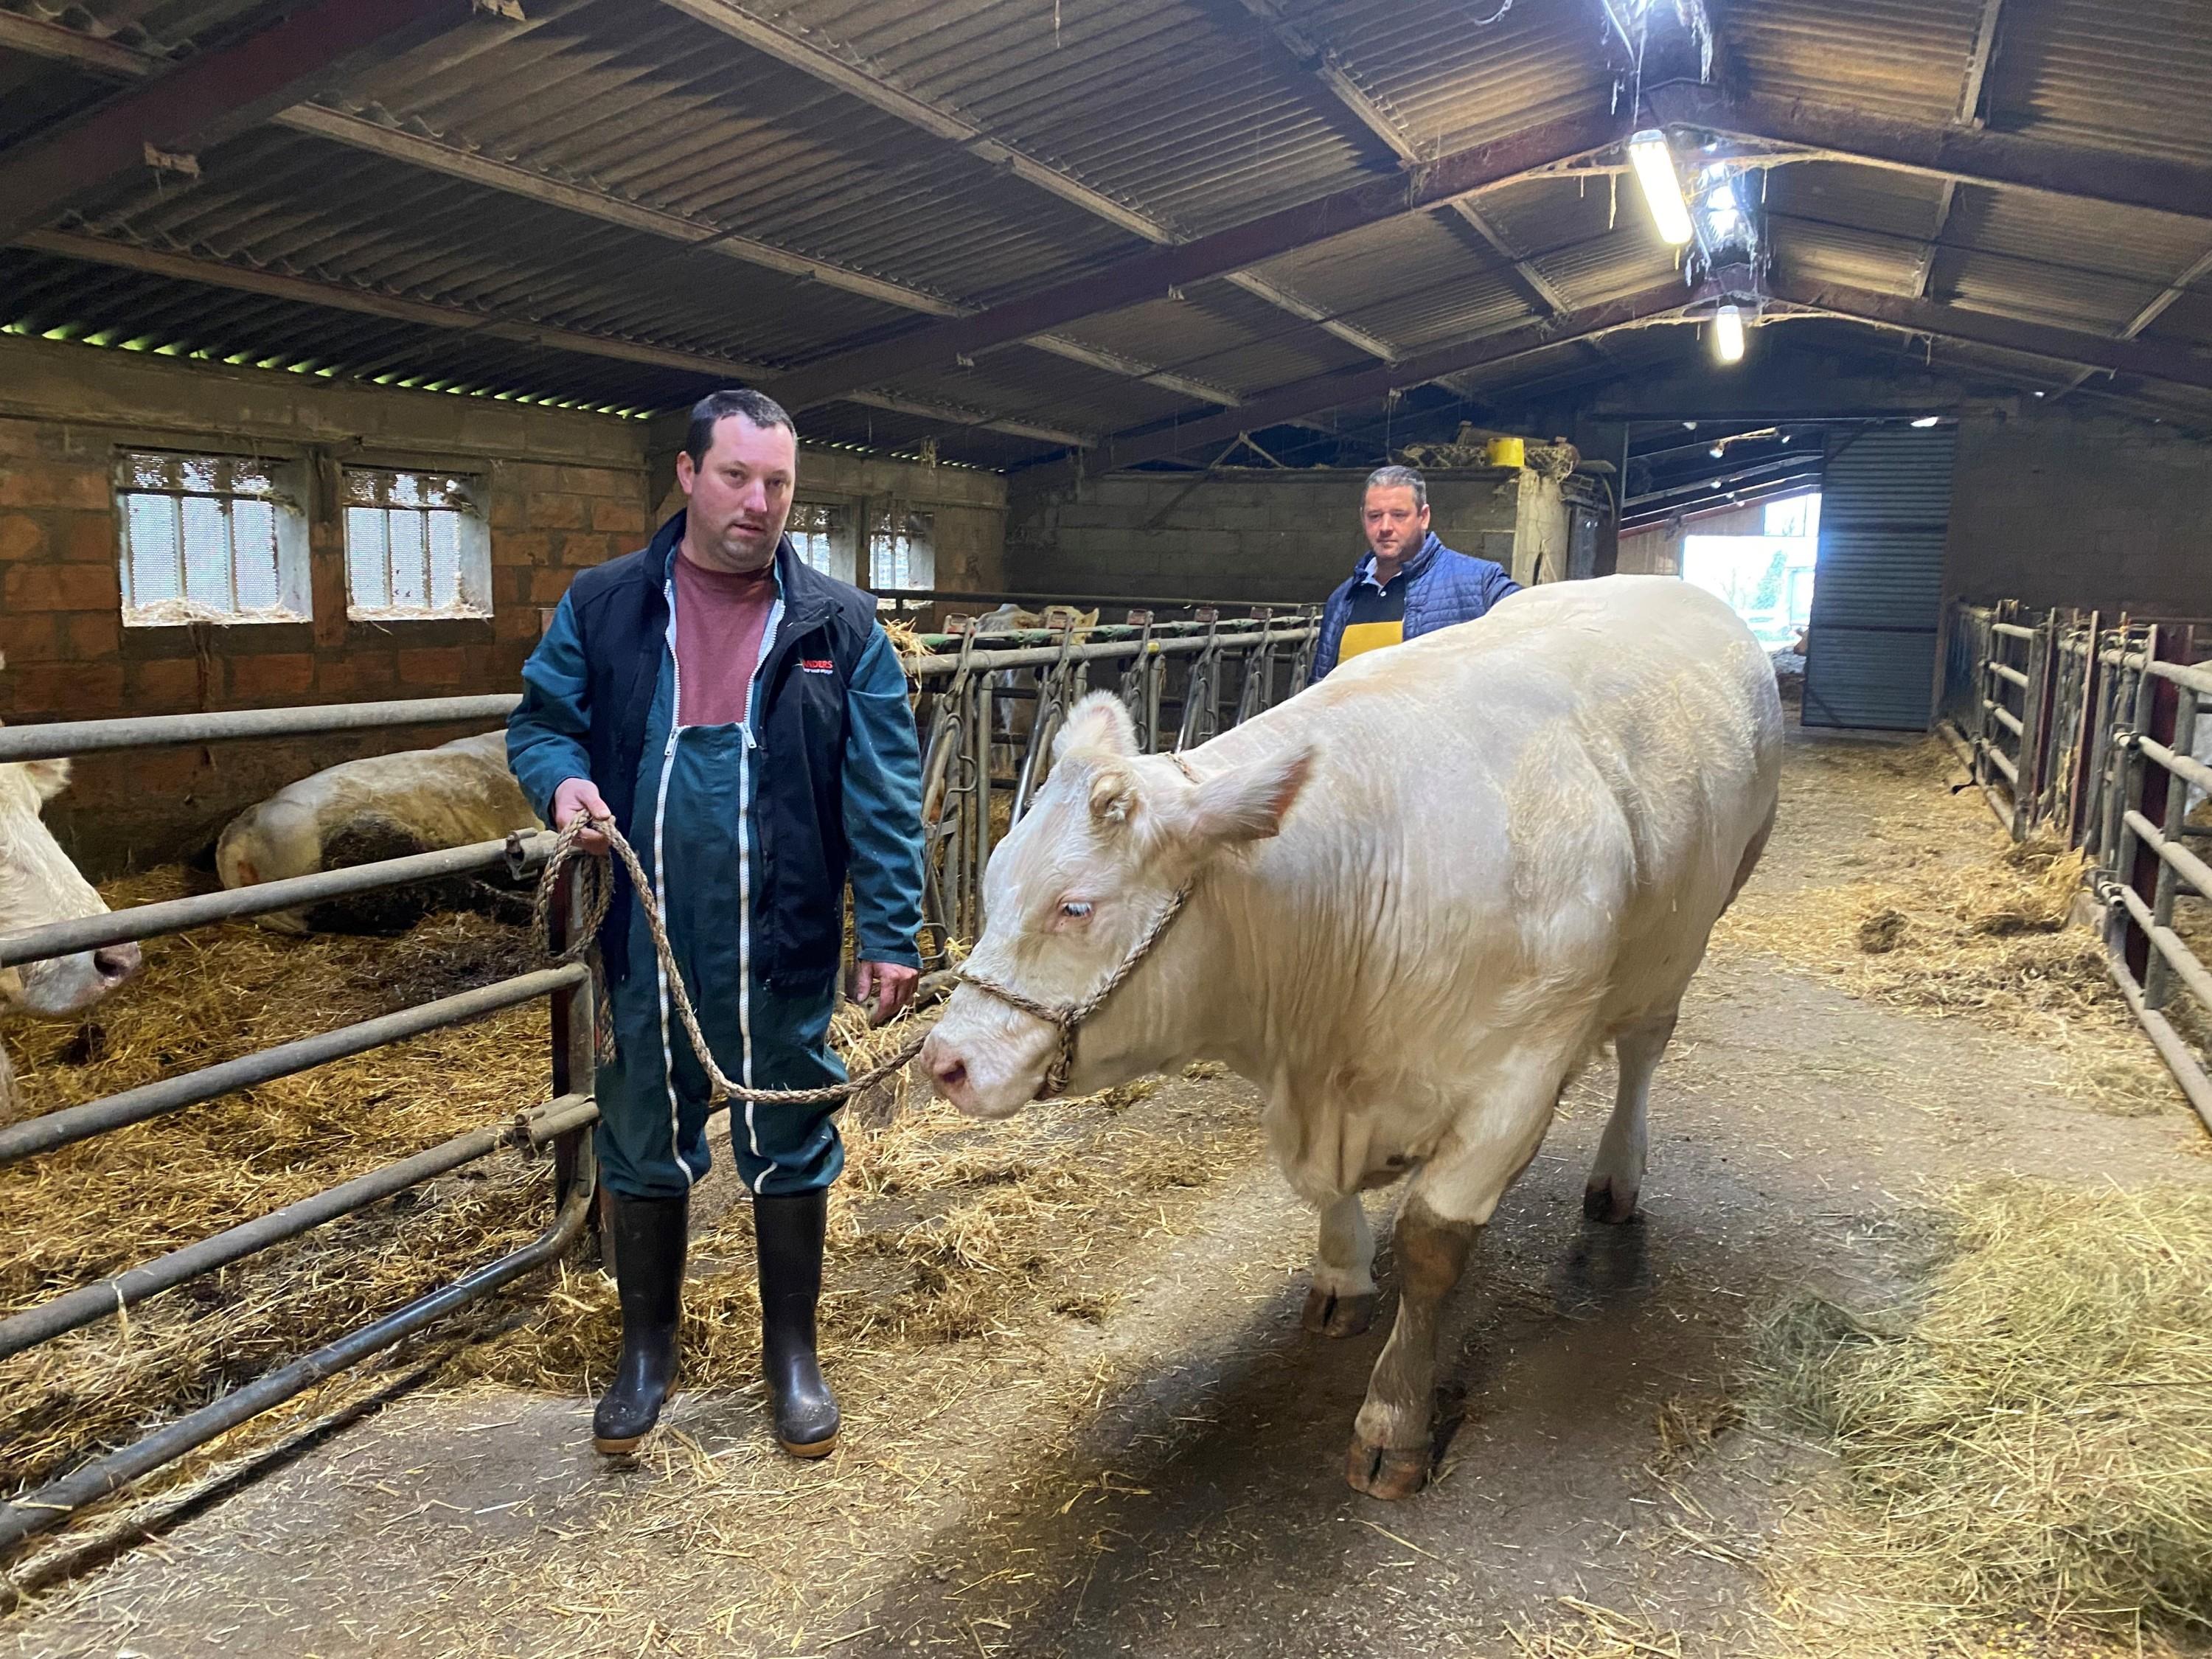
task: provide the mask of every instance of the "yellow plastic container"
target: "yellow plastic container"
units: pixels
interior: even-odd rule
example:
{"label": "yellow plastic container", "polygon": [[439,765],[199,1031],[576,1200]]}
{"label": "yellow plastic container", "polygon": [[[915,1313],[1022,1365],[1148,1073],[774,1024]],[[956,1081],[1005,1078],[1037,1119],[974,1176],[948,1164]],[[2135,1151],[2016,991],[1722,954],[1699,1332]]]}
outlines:
{"label": "yellow plastic container", "polygon": [[1525,446],[1523,438],[1516,436],[1493,436],[1487,442],[1487,461],[1491,466],[1519,468],[1525,465]]}

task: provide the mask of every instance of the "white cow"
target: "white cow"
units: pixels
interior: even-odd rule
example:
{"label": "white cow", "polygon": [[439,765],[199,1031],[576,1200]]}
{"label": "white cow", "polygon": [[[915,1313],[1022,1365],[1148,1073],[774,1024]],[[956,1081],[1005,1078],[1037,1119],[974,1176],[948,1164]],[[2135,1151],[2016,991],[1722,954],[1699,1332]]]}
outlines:
{"label": "white cow", "polygon": [[[1004,1117],[1038,1095],[1063,1053],[1060,1017],[1141,959],[1079,1030],[1066,1087],[1080,1093],[1205,1057],[1221,1060],[1263,1088],[1272,1153],[1296,1191],[1322,1212],[1306,1327],[1337,1337],[1364,1329],[1376,1296],[1361,1189],[1413,1176],[1395,1235],[1401,1306],[1357,1421],[1347,1472],[1354,1487],[1379,1498],[1407,1497],[1426,1479],[1437,1312],[1506,1187],[1534,1155],[1566,1080],[1597,1043],[1610,1037],[1620,1062],[1619,1097],[1589,1178],[1585,1209],[1606,1221],[1631,1218],[1644,1171],[1650,1084],[1713,923],[1751,872],[1773,823],[1780,765],[1781,712],[1766,652],[1720,600],[1669,577],[1624,576],[1532,588],[1474,622],[1353,659],[1323,683],[1182,757],[1139,756],[1121,705],[1100,695],[1078,707],[1037,805],[997,850],[986,875],[988,925],[967,967],[979,981],[959,987],[921,1056],[942,1093],[972,1115]],[[1143,944],[1183,891],[1188,898],[1146,954]]]}
{"label": "white cow", "polygon": [[[380,860],[455,848],[542,828],[507,764],[504,732],[491,732],[422,750],[403,751],[340,763],[295,782],[234,818],[219,837],[215,860],[224,887],[234,888]],[[317,929],[380,932],[402,931],[433,908],[471,908],[481,903],[480,884],[464,878],[319,905],[308,912],[281,911],[257,918],[264,926],[292,933]]]}
{"label": "white cow", "polygon": [[[0,935],[106,913],[107,907],[58,844],[40,817],[43,805],[67,785],[70,768],[65,759],[0,763]],[[127,942],[0,970],[0,1009],[65,1018],[87,1010],[137,972],[143,962],[139,945]],[[0,1115],[14,1104],[13,1075],[3,1048],[0,1049]]]}

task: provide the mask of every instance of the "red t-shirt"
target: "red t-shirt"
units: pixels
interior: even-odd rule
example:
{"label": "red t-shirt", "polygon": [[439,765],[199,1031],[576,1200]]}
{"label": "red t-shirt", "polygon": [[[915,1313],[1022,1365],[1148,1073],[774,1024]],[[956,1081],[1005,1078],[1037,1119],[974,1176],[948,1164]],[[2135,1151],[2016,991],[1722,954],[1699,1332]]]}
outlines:
{"label": "red t-shirt", "polygon": [[766,624],[777,594],[771,566],[752,573],[727,573],[704,568],[679,554],[673,562],[679,696],[677,722],[684,725],[743,724],[749,714],[749,692]]}

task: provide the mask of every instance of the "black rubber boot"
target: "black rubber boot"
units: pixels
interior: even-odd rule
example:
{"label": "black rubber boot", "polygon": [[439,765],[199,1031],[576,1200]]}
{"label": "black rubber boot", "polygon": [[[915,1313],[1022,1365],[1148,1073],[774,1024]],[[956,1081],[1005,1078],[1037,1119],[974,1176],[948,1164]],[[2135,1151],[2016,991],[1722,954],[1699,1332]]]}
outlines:
{"label": "black rubber boot", "polygon": [[827,1206],[826,1191],[754,1197],[763,1317],[763,1370],[774,1404],[775,1437],[785,1452],[801,1458],[824,1457],[835,1449],[841,1422],[836,1401],[821,1374],[817,1356],[817,1310],[820,1291]]}
{"label": "black rubber boot", "polygon": [[632,1453],[656,1424],[676,1376],[682,1287],[687,1255],[689,1196],[657,1200],[616,1199],[612,1218],[617,1285],[622,1311],[623,1342],[614,1380],[598,1406],[593,1420],[593,1447],[605,1455]]}

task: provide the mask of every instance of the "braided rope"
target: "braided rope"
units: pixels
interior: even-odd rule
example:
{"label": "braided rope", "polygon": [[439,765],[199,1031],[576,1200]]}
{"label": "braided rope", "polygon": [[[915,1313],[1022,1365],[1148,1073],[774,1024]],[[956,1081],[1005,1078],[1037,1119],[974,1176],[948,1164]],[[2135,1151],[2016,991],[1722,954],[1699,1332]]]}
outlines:
{"label": "braided rope", "polygon": [[1176,892],[1115,969],[1088,995],[1074,1004],[1055,1008],[963,965],[962,979],[1012,1006],[1055,1026],[1060,1033],[1059,1049],[1044,1078],[1036,1099],[1055,1098],[1063,1090],[1073,1068],[1078,1027],[1094,1014],[1134,970],[1182,909],[1192,890],[1188,884]]}
{"label": "braided rope", "polygon": [[[598,1018],[596,1037],[603,1057],[613,1052],[611,1007],[596,940],[612,900],[612,858],[620,858],[632,881],[635,898],[647,924],[673,1006],[710,1085],[710,1103],[726,1101],[800,1105],[824,1104],[847,1100],[902,1069],[919,1053],[929,1032],[925,1026],[884,1060],[841,1083],[807,1089],[775,1090],[745,1087],[724,1074],[704,1037],[657,904],[636,854],[610,819],[593,822],[580,813],[558,836],[541,873],[533,908],[534,926],[556,962],[586,961],[592,976]],[[551,906],[561,880],[572,864],[579,869],[579,914],[571,917],[568,944],[556,950],[551,932]],[[611,853],[590,853],[579,845],[580,836],[593,829],[606,837]]]}
{"label": "braided rope", "polygon": [[[631,879],[635,898],[647,921],[672,1004],[710,1084],[710,1103],[731,1100],[757,1103],[820,1104],[846,1100],[901,1070],[918,1054],[929,1033],[925,1028],[881,1062],[841,1084],[802,1090],[758,1090],[740,1085],[722,1073],[706,1042],[659,909],[635,852],[610,819],[591,820],[580,813],[559,832],[540,875],[533,907],[533,927],[555,961],[585,961],[592,973],[597,1015],[595,1038],[602,1058],[614,1052],[611,1009],[597,939],[612,898],[611,860],[619,857]],[[1056,1008],[963,965],[959,979],[1056,1028],[1060,1042],[1036,1098],[1052,1099],[1062,1091],[1073,1066],[1077,1031],[1133,973],[1183,909],[1193,889],[1188,883],[1176,892],[1114,970],[1083,1000]],[[552,925],[552,906],[562,877],[572,864],[579,867],[578,914],[569,917],[569,942],[556,947]],[[591,854],[579,845],[581,836],[595,828],[606,839],[610,852]],[[1182,755],[1167,757],[1194,784],[1198,775]]]}

